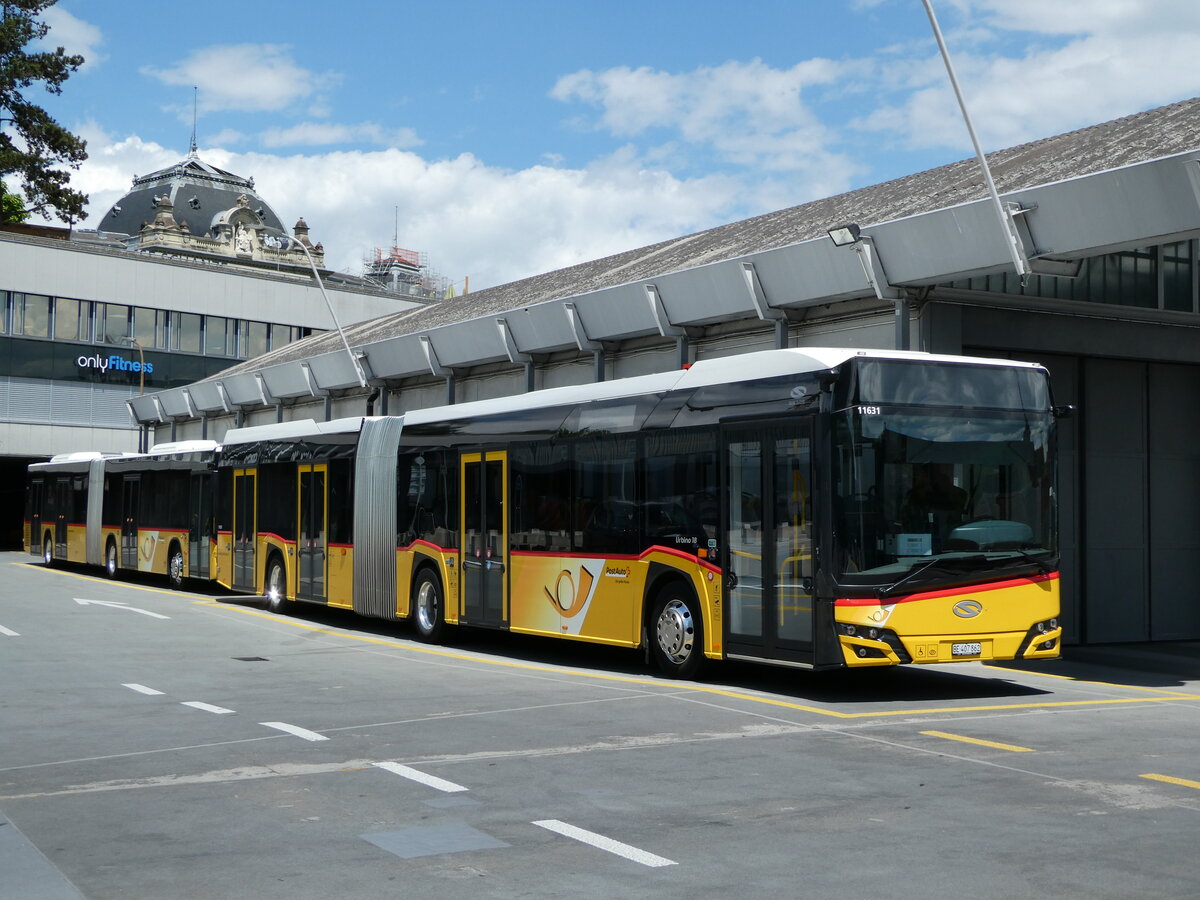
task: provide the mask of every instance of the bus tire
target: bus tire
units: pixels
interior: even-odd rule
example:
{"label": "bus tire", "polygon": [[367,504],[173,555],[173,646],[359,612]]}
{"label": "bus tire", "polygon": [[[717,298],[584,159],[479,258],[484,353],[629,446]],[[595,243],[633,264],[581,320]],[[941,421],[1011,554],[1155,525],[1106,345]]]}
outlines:
{"label": "bus tire", "polygon": [[167,568],[168,579],[172,588],[177,590],[182,587],[184,579],[184,560],[180,545],[176,542],[172,542],[168,551]]}
{"label": "bus tire", "polygon": [[282,612],[287,597],[285,571],[283,564],[278,554],[272,554],[268,560],[264,585],[264,595],[267,609],[272,612]]}
{"label": "bus tire", "polygon": [[414,583],[412,615],[412,619],[418,640],[427,643],[440,643],[443,639],[446,631],[444,597],[439,578],[431,569],[425,568],[419,572]]}
{"label": "bus tire", "polygon": [[657,593],[648,630],[652,654],[659,669],[669,677],[692,678],[698,674],[704,663],[703,625],[699,604],[693,591],[681,582],[671,581]]}
{"label": "bus tire", "polygon": [[106,545],[104,563],[104,574],[109,579],[116,579],[119,574],[119,564],[117,546],[115,540],[110,538]]}
{"label": "bus tire", "polygon": [[44,537],[42,559],[45,566],[50,567],[54,565],[53,542],[48,532]]}

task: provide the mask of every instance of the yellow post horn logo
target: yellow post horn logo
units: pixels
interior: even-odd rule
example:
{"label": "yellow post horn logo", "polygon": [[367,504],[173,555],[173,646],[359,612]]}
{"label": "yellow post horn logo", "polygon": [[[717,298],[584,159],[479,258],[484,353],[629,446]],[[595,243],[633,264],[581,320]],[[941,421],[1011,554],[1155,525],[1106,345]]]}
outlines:
{"label": "yellow post horn logo", "polygon": [[[577,591],[573,576],[570,571],[565,569],[560,572],[556,580],[553,594],[549,588],[544,586],[543,590],[548,600],[562,616],[569,618],[579,614],[589,597],[594,577],[585,567],[581,566],[579,570],[579,583]],[[569,588],[564,601],[564,579]]]}

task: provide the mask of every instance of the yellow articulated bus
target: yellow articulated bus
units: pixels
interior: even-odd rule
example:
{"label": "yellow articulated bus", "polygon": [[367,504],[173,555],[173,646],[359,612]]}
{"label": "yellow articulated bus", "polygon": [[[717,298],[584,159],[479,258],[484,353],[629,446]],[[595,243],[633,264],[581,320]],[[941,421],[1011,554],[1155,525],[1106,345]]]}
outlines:
{"label": "yellow articulated bus", "polygon": [[684,370],[410,412],[401,416],[294,422],[230,430],[217,455],[212,579],[232,589],[264,594],[274,609],[311,601],[383,618],[412,620],[418,638],[439,642],[455,627],[474,626],[646,649],[668,675],[691,676],[705,660],[739,659],[816,669],[1058,656],[1060,644],[1054,445],[1055,417],[1046,370],[1033,364],[920,353],[807,348],[769,351],[699,362]]}
{"label": "yellow articulated bus", "polygon": [[58,561],[102,566],[111,579],[126,571],[165,575],[173,585],[180,586],[185,577],[208,579],[212,549],[211,530],[216,444],[210,440],[157,445],[147,454],[110,454],[91,452],[66,454],[30,466],[25,525],[27,551],[50,565]]}

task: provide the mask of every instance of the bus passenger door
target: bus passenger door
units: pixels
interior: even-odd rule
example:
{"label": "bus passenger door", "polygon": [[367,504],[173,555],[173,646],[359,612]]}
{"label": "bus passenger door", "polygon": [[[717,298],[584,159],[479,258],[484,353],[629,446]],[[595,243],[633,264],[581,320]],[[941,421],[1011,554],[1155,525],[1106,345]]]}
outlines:
{"label": "bus passenger door", "polygon": [[256,501],[256,469],[240,469],[233,472],[233,588],[253,591],[255,587]]}
{"label": "bus passenger door", "polygon": [[140,488],[140,478],[136,476],[126,476],[122,483],[121,553],[121,567],[134,570],[138,570],[138,531]]}
{"label": "bus passenger door", "polygon": [[740,427],[723,432],[723,445],[726,510],[726,643],[729,655],[778,660],[803,664],[813,662],[813,593],[815,530],[812,490],[812,422],[802,419],[783,426]]}
{"label": "bus passenger door", "polygon": [[27,547],[31,554],[40,556],[42,552],[42,528],[44,505],[45,480],[40,478],[31,482],[29,496],[29,529]]}
{"label": "bus passenger door", "polygon": [[508,619],[507,610],[508,528],[504,505],[507,487],[507,452],[487,452],[461,455],[462,492],[462,570],[461,577],[463,622],[479,625],[506,625]]}
{"label": "bus passenger door", "polygon": [[303,465],[298,466],[298,566],[299,572],[298,597],[322,602],[326,601],[328,520],[327,513],[327,464]]}
{"label": "bus passenger door", "polygon": [[210,571],[210,543],[212,536],[212,508],[211,477],[206,473],[194,473],[190,475],[189,488],[189,569],[187,574],[193,578],[208,579]]}
{"label": "bus passenger door", "polygon": [[55,481],[55,509],[56,517],[54,541],[55,545],[54,554],[57,559],[66,560],[68,556],[68,527],[70,515],[73,508],[71,489],[72,479],[66,475],[61,475]]}

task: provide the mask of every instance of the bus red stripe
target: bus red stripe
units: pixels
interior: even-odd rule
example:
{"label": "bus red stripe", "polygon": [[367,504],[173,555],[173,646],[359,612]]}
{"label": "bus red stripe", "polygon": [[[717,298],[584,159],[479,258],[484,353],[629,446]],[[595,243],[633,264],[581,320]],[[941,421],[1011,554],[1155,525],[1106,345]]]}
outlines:
{"label": "bus red stripe", "polygon": [[975,584],[893,598],[837,598],[834,605],[844,607],[889,605],[948,597],[971,593],[988,592],[1056,580],[1060,577],[1058,571],[1030,577],[1017,578],[998,582]]}

